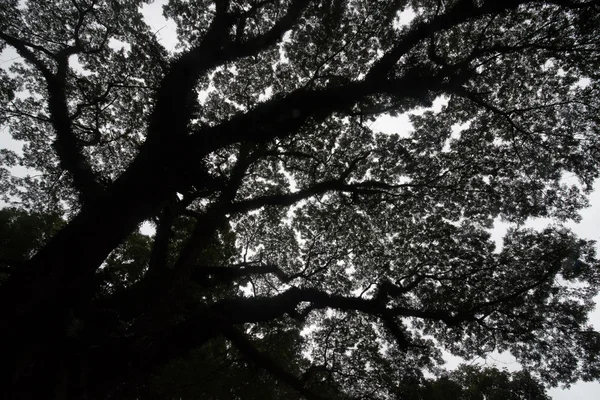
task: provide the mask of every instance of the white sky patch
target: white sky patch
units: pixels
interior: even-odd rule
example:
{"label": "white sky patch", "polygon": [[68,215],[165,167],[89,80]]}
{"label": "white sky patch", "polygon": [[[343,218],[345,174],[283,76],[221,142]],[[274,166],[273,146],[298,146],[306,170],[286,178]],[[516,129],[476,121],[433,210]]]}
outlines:
{"label": "white sky patch", "polygon": [[263,102],[271,98],[272,97],[273,89],[273,88],[274,87],[270,86],[266,88],[263,93],[260,94],[258,100],[260,101],[258,102]]}
{"label": "white sky patch", "polygon": [[285,168],[283,162],[279,163],[280,171],[285,177],[288,182],[288,186],[291,193],[294,193],[298,191],[297,183],[293,175],[288,172]]}
{"label": "white sky patch", "polygon": [[254,292],[252,286],[253,285],[249,282],[244,285],[239,285],[238,288],[242,293],[245,297],[252,297],[254,296]]}
{"label": "white sky patch", "polygon": [[198,100],[201,105],[204,105],[209,95],[216,90],[212,84],[208,89],[198,91]]}
{"label": "white sky patch", "polygon": [[461,124],[455,124],[451,126],[451,138],[454,139],[459,139],[461,136],[461,132],[469,128],[471,124],[471,120]]}
{"label": "white sky patch", "polygon": [[431,108],[434,113],[438,113],[442,111],[442,109],[448,105],[449,101],[449,97],[443,96],[438,96],[433,102],[433,104]]}
{"label": "white sky patch", "polygon": [[287,64],[289,63],[289,59],[287,55],[287,53],[284,46],[285,43],[289,43],[291,40],[291,35],[292,31],[290,30],[285,32],[279,45],[279,52],[280,58],[279,63],[283,64]]}
{"label": "white sky patch", "polygon": [[558,388],[551,389],[547,392],[553,400],[571,400],[575,399],[582,400],[588,400],[597,399],[600,392],[600,384],[597,382],[579,382],[575,384],[570,388],[566,390]]}
{"label": "white sky patch", "polygon": [[410,121],[408,112],[395,117],[388,115],[383,115],[377,118],[377,120],[373,123],[371,127],[373,131],[388,134],[397,134],[403,138],[409,138],[414,129]]}
{"label": "white sky patch", "polygon": [[[204,105],[208,97],[211,93],[217,91],[213,83],[213,79],[216,73],[221,71],[224,67],[219,66],[212,71],[208,74],[209,84],[207,88],[203,90],[198,90],[198,100],[201,105]],[[239,72],[235,66],[228,69],[236,76]]]}
{"label": "white sky patch", "polygon": [[349,265],[349,266],[345,268],[344,272],[349,276],[353,275],[356,271],[356,267],[355,269],[354,265]]}
{"label": "white sky patch", "polygon": [[438,96],[433,102],[432,106],[428,108],[417,108],[394,117],[388,114],[384,114],[378,117],[374,123],[370,126],[373,131],[386,134],[397,134],[402,138],[409,138],[414,129],[413,125],[410,121],[410,115],[421,115],[427,111],[433,111],[434,113],[438,113],[442,111],[444,107],[448,104],[450,98],[443,96]]}
{"label": "white sky patch", "polygon": [[585,88],[591,84],[591,79],[587,77],[581,77],[574,85],[575,88]]}
{"label": "white sky patch", "polygon": [[150,27],[156,36],[158,41],[170,52],[175,52],[176,47],[179,43],[176,32],[176,23],[172,20],[168,20],[163,16],[162,11],[163,5],[167,4],[167,0],[156,0],[149,4],[144,4],[140,9],[145,21]]}
{"label": "white sky patch", "polygon": [[[294,204],[289,206],[286,213],[286,216],[283,218],[282,223],[288,226],[291,226],[294,218],[295,218],[297,212],[302,213],[302,207],[306,204],[306,200],[301,200]],[[294,229],[296,239],[300,245],[304,245],[305,241],[302,236],[298,230]]]}
{"label": "white sky patch", "polygon": [[231,105],[235,107],[236,109],[236,110],[244,112],[247,111],[247,107],[232,100],[226,98],[224,100],[226,103]]}
{"label": "white sky patch", "polygon": [[[505,369],[511,372],[521,371],[522,367],[517,361],[515,357],[506,351],[501,353],[495,351],[489,354],[484,358],[477,357],[470,360],[465,360],[459,357],[453,355],[446,350],[442,350],[442,354],[445,362],[444,369],[451,371],[456,369],[461,364],[476,365],[490,367],[495,367],[501,370]],[[429,337],[427,338],[432,339],[437,342],[434,338]]]}
{"label": "white sky patch", "polygon": [[301,331],[300,330],[300,335],[304,337],[305,337],[316,331],[320,330],[320,328],[315,324],[311,324],[309,325],[305,325]]}
{"label": "white sky patch", "polygon": [[554,60],[550,59],[548,59],[542,66],[541,68],[543,71],[547,71],[551,68],[554,67],[555,63]]}
{"label": "white sky patch", "polygon": [[412,182],[413,181],[413,177],[403,175],[398,177],[397,178],[395,182],[395,183],[400,185],[403,184],[408,184]]}
{"label": "white sky patch", "polygon": [[494,225],[490,232],[491,236],[491,240],[496,244],[495,253],[500,253],[503,248],[503,239],[507,232],[510,227],[513,226],[512,224],[501,220],[498,216],[494,221]]}
{"label": "white sky patch", "polygon": [[425,107],[420,107],[412,110],[407,113],[417,115],[423,115],[425,112],[430,111],[437,113],[441,112],[445,106],[449,103],[449,98],[445,96],[439,96],[432,101],[432,106],[427,108]]}
{"label": "white sky patch", "polygon": [[15,140],[10,136],[9,129],[6,125],[0,129],[0,141],[1,145],[0,148],[7,149],[12,151],[16,153],[17,155],[22,156],[23,154],[23,145],[27,143],[24,141],[19,141]]}
{"label": "white sky patch", "polygon": [[368,286],[364,287],[362,287],[352,290],[351,293],[353,296],[362,298],[367,299],[372,299],[375,294],[377,287],[377,286],[373,284],[369,284]]}
{"label": "white sky patch", "polygon": [[0,67],[6,70],[10,74],[8,70],[15,62],[22,62],[23,59],[12,47],[8,46],[0,53]]}
{"label": "white sky patch", "polygon": [[449,138],[445,141],[444,146],[442,150],[442,152],[449,152],[451,148],[452,142],[457,140],[460,139],[462,131],[469,128],[471,124],[471,121],[468,121],[462,124],[458,124],[458,123],[451,126],[451,134]]}
{"label": "white sky patch", "polygon": [[409,25],[417,15],[416,11],[412,7],[408,7],[403,10],[397,13],[395,20],[394,18],[393,27],[396,29],[400,29],[404,27]]}
{"label": "white sky patch", "polygon": [[94,73],[88,70],[86,70],[80,62],[77,54],[70,56],[69,59],[69,66],[75,70],[83,76],[87,76],[94,75]]}
{"label": "white sky patch", "polygon": [[156,230],[155,225],[148,221],[144,221],[141,225],[139,231],[143,234],[149,236],[154,236],[156,232]]}
{"label": "white sky patch", "polygon": [[515,372],[521,370],[522,366],[518,363],[516,359],[513,355],[506,351],[501,353],[495,352],[489,354],[483,363],[488,366],[495,366],[500,369],[506,369],[510,372]]}
{"label": "white sky patch", "polygon": [[110,38],[108,42],[108,47],[109,47],[114,50],[118,51],[122,49],[124,49],[126,53],[130,52],[131,50],[131,45],[128,43],[119,40],[114,38]]}
{"label": "white sky patch", "polygon": [[[28,142],[13,139],[10,133],[8,126],[0,126],[0,148],[12,151],[21,157],[23,154],[23,146]],[[24,62],[22,57],[18,55],[14,48],[7,46],[0,54],[0,68],[4,69],[10,76],[14,76],[8,69],[16,62]],[[36,175],[40,172],[18,165],[9,168],[10,173],[15,177],[23,178],[29,175]],[[30,92],[25,91],[15,93],[16,98],[24,99],[30,96]],[[0,200],[0,209],[10,205]]]}

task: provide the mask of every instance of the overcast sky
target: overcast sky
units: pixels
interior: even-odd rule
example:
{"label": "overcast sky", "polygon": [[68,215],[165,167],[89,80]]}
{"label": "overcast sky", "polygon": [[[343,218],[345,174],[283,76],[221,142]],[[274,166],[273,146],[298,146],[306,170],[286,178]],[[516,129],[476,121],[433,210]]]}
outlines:
{"label": "overcast sky", "polygon": [[[167,0],[157,0],[152,4],[144,6],[143,11],[146,20],[152,28],[163,45],[170,51],[174,51],[176,46],[175,27],[173,21],[166,21],[162,15],[162,6]],[[577,235],[583,238],[600,241],[600,231],[598,227],[600,220],[600,189],[591,195],[590,207],[581,212],[582,220],[579,224],[571,223],[567,224]],[[558,389],[553,389],[549,392],[554,400],[566,400],[570,399],[585,400],[600,400],[600,382],[593,383],[579,383],[566,390]],[[385,117],[377,121],[373,127],[377,130],[392,133],[406,134],[410,129],[407,115],[395,118]],[[508,354],[491,356],[485,363],[494,364],[499,368],[518,369],[518,365],[513,357]],[[0,131],[0,148],[8,148],[12,150],[19,151],[22,145],[10,139],[7,128]],[[8,50],[0,54],[0,67],[6,67],[17,58],[13,50]],[[507,224],[498,223],[492,234],[497,243],[501,245],[501,239],[508,226]],[[600,329],[600,311],[598,307],[591,315],[590,321],[596,329]],[[529,226],[536,228],[542,228],[552,221],[547,220],[528,221]],[[411,18],[411,13],[402,13],[402,22],[408,22]],[[449,367],[457,364],[456,360],[450,360]],[[600,180],[597,180],[595,187],[600,187]],[[596,247],[600,255],[600,246],[597,242]],[[21,174],[25,172],[23,169],[15,171]],[[600,296],[597,296],[596,303],[600,302]],[[442,102],[438,101],[436,105],[440,107]]]}

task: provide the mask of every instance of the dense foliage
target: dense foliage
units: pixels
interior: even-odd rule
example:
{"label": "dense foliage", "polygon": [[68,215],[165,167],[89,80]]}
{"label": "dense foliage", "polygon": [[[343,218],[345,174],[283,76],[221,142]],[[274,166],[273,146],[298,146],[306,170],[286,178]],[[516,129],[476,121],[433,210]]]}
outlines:
{"label": "dense foliage", "polygon": [[[23,153],[1,150],[0,188],[11,207],[0,212],[0,379],[2,398],[274,398],[342,399],[457,398],[545,399],[540,382],[551,386],[600,379],[600,335],[586,322],[600,285],[600,269],[591,242],[579,239],[560,224],[577,218],[600,171],[600,3],[595,0],[218,0],[168,0],[163,15],[176,23],[178,46],[165,49],[140,14],[144,0],[5,0],[0,3],[0,50],[17,52],[19,60],[0,72],[0,123],[13,138],[24,142]],[[442,349],[463,358],[483,357],[494,351],[510,351],[525,369],[517,374],[465,366],[450,375],[443,370]],[[411,132],[380,132],[377,118],[410,114]],[[515,224],[497,249],[489,233],[498,218]],[[552,217],[557,224],[540,232],[522,228],[522,222],[535,217]],[[36,172],[24,177],[10,175],[16,165]],[[139,230],[144,222],[156,228],[151,236]]]}

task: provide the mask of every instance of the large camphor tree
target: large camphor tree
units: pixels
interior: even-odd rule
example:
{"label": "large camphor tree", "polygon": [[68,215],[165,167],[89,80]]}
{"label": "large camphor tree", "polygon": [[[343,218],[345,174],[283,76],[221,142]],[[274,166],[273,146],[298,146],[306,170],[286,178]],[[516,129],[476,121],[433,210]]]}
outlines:
{"label": "large camphor tree", "polygon": [[[8,399],[203,398],[411,399],[478,398],[466,394],[516,399],[545,398],[539,382],[552,386],[600,378],[600,336],[586,321],[600,284],[600,270],[591,242],[579,239],[559,224],[577,218],[600,171],[600,1],[591,0],[190,0],[169,0],[163,11],[177,26],[178,47],[166,50],[141,15],[142,0],[4,0],[0,2],[0,49],[18,53],[19,61],[0,71],[0,121],[3,134],[25,143],[22,154],[1,150],[0,188],[10,206],[0,214],[0,397]],[[467,359],[508,350],[525,369],[518,374],[468,367],[449,375],[443,372],[442,350]],[[377,117],[411,114],[412,131],[404,135],[383,133],[374,128]],[[514,223],[498,249],[489,232],[497,219]],[[523,229],[522,222],[535,217],[553,218],[557,224],[542,231]],[[11,167],[19,165],[34,171],[26,177],[10,176]],[[156,228],[151,236],[139,231],[142,223]],[[444,105],[439,113],[430,110],[435,99]]]}

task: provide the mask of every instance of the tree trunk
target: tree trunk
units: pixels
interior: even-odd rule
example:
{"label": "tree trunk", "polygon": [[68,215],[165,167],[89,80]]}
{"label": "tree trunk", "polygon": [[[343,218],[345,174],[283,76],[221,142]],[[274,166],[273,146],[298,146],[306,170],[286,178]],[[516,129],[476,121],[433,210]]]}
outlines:
{"label": "tree trunk", "polygon": [[[0,289],[0,324],[3,328],[0,335],[2,356],[2,385],[10,387],[15,398],[23,398],[25,391],[18,389],[29,387],[33,398],[54,398],[63,392],[54,385],[62,379],[56,379],[57,365],[61,365],[62,360],[72,358],[73,354],[48,354],[61,347],[73,318],[87,320],[88,306],[95,289],[93,285],[94,273],[113,249],[117,246],[146,219],[150,217],[167,197],[171,187],[168,177],[170,171],[165,166],[166,162],[152,162],[152,158],[140,156],[103,196],[91,204],[84,205],[81,212],[24,266],[14,274]],[[27,370],[31,372],[29,378],[22,372]],[[66,373],[67,380],[72,374]]]}

